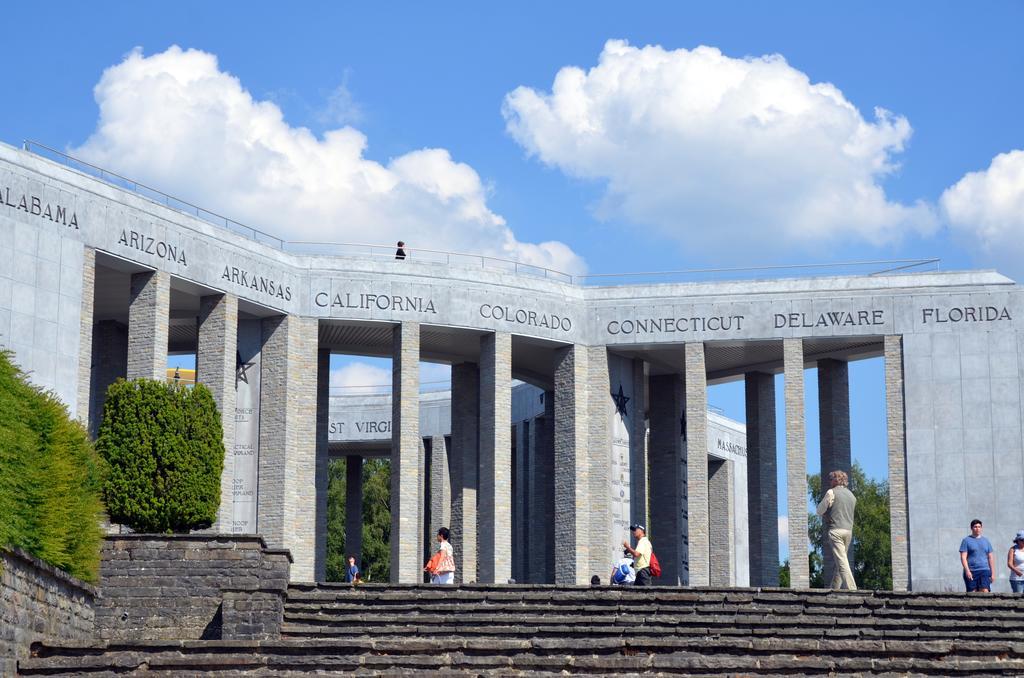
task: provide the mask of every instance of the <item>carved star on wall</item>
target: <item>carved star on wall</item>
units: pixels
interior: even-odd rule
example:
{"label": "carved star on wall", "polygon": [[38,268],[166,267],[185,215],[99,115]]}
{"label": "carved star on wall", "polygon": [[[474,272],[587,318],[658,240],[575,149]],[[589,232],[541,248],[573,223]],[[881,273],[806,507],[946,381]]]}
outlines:
{"label": "carved star on wall", "polygon": [[239,381],[241,381],[248,384],[247,372],[249,368],[253,367],[256,363],[252,362],[244,362],[241,357],[240,351],[236,351],[236,388]]}
{"label": "carved star on wall", "polygon": [[627,417],[627,410],[626,406],[631,398],[625,396],[622,385],[620,384],[617,394],[613,392],[611,393],[617,412],[623,417]]}

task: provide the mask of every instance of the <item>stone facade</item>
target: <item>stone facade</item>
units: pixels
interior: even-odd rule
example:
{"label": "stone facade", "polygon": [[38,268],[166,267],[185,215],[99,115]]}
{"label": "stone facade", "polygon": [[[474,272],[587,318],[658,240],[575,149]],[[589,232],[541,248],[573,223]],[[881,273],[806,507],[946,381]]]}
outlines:
{"label": "stone facade", "polygon": [[[0,340],[37,385],[54,390],[72,413],[98,426],[104,389],[116,376],[163,376],[169,344],[200,353],[191,332],[201,296],[236,295],[243,323],[264,323],[262,367],[267,382],[260,399],[259,515],[237,507],[232,529],[259,529],[274,544],[295,549],[297,579],[317,577],[317,505],[308,488],[317,487],[317,352],[339,348],[321,343],[320,331],[343,326],[365,338],[390,327],[424,327],[423,355],[442,362],[477,364],[479,337],[500,334],[511,339],[510,374],[552,391],[557,408],[523,433],[538,445],[526,454],[531,527],[529,548],[546,571],[576,581],[589,575],[609,541],[598,537],[607,521],[601,460],[612,441],[601,419],[610,410],[600,365],[610,357],[635,361],[632,399],[652,409],[645,390],[646,375],[686,372],[688,390],[699,400],[699,382],[733,379],[751,371],[785,372],[790,552],[803,552],[803,469],[807,466],[801,371],[816,364],[823,376],[826,454],[841,447],[848,397],[841,380],[829,377],[843,361],[885,356],[890,456],[890,471],[903,474],[905,501],[892,504],[897,579],[918,590],[959,587],[959,567],[951,558],[972,517],[983,517],[988,535],[1005,540],[1019,528],[1019,491],[1024,481],[1024,288],[994,271],[907,273],[770,280],[591,286],[504,270],[469,256],[453,262],[380,260],[357,254],[302,254],[239,235],[23,151],[0,144],[0,176],[5,193],[41,201],[69,217],[56,220],[7,200],[0,207],[0,257],[12,264],[0,269]],[[476,411],[453,422],[453,520],[465,529],[460,578],[477,579],[477,479],[465,462],[478,463],[481,426],[479,373],[472,397]],[[422,460],[408,431],[419,410],[403,410],[419,398],[408,386],[415,370],[403,369],[395,433],[415,481],[407,501],[423,492]],[[536,527],[568,521],[571,567],[565,571],[546,560],[554,549]],[[631,504],[644,516],[642,493],[651,464],[631,471]],[[696,494],[682,487],[688,513],[704,511],[705,482],[691,482]],[[705,537],[696,531],[694,582],[704,581]],[[629,437],[631,467],[644,464],[639,422]],[[340,348],[387,356],[388,347],[355,339]],[[689,357],[703,343],[705,374],[691,373]],[[557,499],[547,502],[544,478],[554,478]],[[768,493],[759,521],[764,528],[775,494]],[[225,374],[230,341],[220,338]],[[794,584],[803,584],[801,562],[794,563]],[[894,372],[895,341],[899,343],[901,374]],[[408,553],[402,568],[411,579],[414,559]],[[534,535],[548,546],[541,559]],[[423,553],[421,535],[409,552]],[[566,519],[564,508],[584,511]],[[898,493],[900,477],[889,478]]]}
{"label": "stone facade", "polygon": [[[262,538],[254,536],[196,535],[120,535],[107,537],[103,547],[99,587],[103,592],[95,607],[96,637],[103,640],[176,640],[226,638],[274,637],[273,630],[265,618],[268,599],[276,595],[282,604],[289,580],[290,554],[286,551],[268,549]],[[264,599],[253,607],[235,602],[229,612],[221,608],[225,590],[235,592],[232,601],[245,601],[253,593]],[[254,626],[264,624],[262,631]]]}
{"label": "stone facade", "polygon": [[68,640],[87,641],[93,637],[95,613],[93,607],[97,592],[94,587],[63,572],[18,549],[0,549],[0,675],[15,676],[17,660],[28,657],[30,645],[39,640]]}

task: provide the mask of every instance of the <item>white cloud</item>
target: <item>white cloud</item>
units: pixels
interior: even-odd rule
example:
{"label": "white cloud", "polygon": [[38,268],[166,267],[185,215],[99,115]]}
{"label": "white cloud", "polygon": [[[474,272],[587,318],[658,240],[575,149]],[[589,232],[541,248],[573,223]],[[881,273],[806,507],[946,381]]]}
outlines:
{"label": "white cloud", "polygon": [[[374,362],[355,360],[345,363],[331,370],[330,377],[330,387],[334,395],[382,394],[391,392],[392,382],[392,370],[386,359],[369,359]],[[419,367],[421,390],[438,391],[450,388],[451,370],[450,365],[421,362]]]}
{"label": "white cloud", "polygon": [[[69,151],[76,156],[149,183],[242,222],[294,240],[392,243],[401,238],[411,247],[467,251],[514,259],[569,272],[582,272],[585,264],[570,248],[560,242],[520,243],[502,218],[487,206],[488,191],[473,167],[453,160],[446,149],[423,148],[382,163],[364,157],[369,140],[351,125],[328,131],[320,139],[306,128],[289,126],[276,103],[254,99],[235,76],[220,70],[215,54],[175,47],[146,58],[139,49],[105,71],[94,91],[100,114],[97,127],[83,145]],[[334,114],[351,117],[351,101],[344,86],[337,93]]]}
{"label": "white cloud", "polygon": [[317,119],[323,124],[334,125],[348,125],[363,121],[363,112],[348,87],[350,72],[346,70],[342,81],[327,97],[325,104],[316,114]]}
{"label": "white cloud", "polygon": [[334,395],[352,395],[390,392],[391,387],[392,373],[389,369],[362,362],[351,362],[331,371],[330,376],[330,389]]}
{"label": "white cloud", "polygon": [[788,553],[788,541],[789,535],[788,516],[779,516],[777,526],[779,543],[785,545],[785,549]]}
{"label": "white cloud", "polygon": [[937,224],[931,207],[925,204],[905,205],[889,200],[879,182],[896,168],[893,156],[902,151],[912,132],[908,120],[878,108],[867,121],[832,83],[814,83],[778,55],[739,59],[727,57],[711,46],[668,51],[659,46],[636,48],[623,41],[607,41],[595,68],[564,67],[556,75],[550,93],[520,86],[505,97],[504,110],[508,131],[531,155],[571,176],[606,181],[606,192],[597,210],[599,216],[620,215],[641,226],[651,226],[683,243],[721,252],[782,250],[846,241],[882,245],[895,242],[908,233],[930,234]]}
{"label": "white cloud", "polygon": [[1008,266],[1015,274],[1023,273],[1020,262],[1024,252],[1024,150],[1015,150],[995,156],[987,170],[968,173],[944,192],[940,199],[943,215],[955,232],[962,237],[970,249],[991,261]]}

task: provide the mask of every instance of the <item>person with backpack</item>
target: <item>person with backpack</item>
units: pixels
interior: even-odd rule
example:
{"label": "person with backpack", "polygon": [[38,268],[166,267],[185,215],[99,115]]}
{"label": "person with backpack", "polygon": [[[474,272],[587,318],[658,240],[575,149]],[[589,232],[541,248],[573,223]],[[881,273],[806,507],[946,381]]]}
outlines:
{"label": "person with backpack", "polygon": [[637,576],[633,566],[633,560],[628,550],[624,550],[622,558],[617,561],[612,570],[609,580],[612,585],[633,585]]}
{"label": "person with backpack", "polygon": [[637,542],[636,548],[631,547],[628,541],[623,542],[624,550],[634,557],[635,577],[634,586],[652,586],[651,580],[653,575],[652,570],[653,547],[646,535],[646,530],[643,525],[637,524],[631,526],[632,533]]}

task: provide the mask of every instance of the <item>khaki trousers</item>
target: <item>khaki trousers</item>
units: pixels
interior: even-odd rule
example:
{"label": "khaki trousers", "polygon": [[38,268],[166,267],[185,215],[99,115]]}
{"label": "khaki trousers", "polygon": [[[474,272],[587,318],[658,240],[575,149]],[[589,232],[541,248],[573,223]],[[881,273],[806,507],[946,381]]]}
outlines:
{"label": "khaki trousers", "polygon": [[828,533],[833,563],[833,577],[830,585],[832,589],[845,588],[849,590],[858,590],[848,561],[847,552],[852,541],[852,531],[843,529],[830,529]]}

